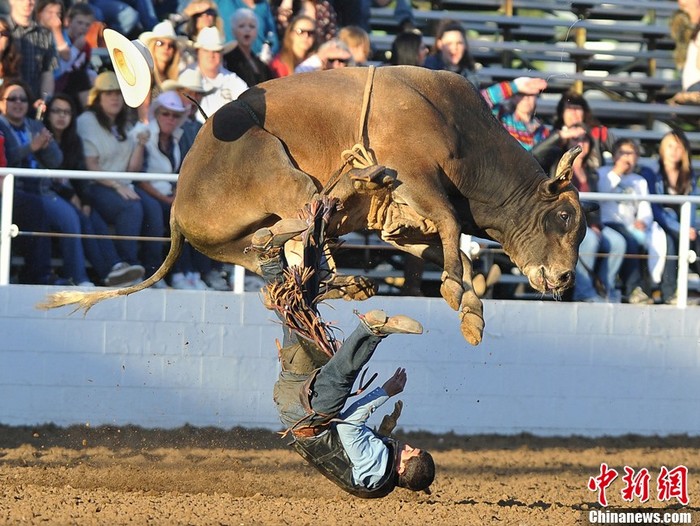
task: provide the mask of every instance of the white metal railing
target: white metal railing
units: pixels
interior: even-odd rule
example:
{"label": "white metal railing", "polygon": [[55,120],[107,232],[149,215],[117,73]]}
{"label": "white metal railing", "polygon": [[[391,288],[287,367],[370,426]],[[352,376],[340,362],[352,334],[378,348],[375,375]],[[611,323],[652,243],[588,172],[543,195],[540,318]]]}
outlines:
{"label": "white metal railing", "polygon": [[[11,239],[19,234],[18,228],[12,224],[12,208],[15,176],[85,179],[106,179],[156,181],[177,181],[177,174],[160,174],[129,172],[103,172],[56,170],[33,170],[7,167],[0,169],[0,177],[5,176],[2,182],[2,204],[0,218],[0,286],[9,284],[10,271],[10,251]],[[687,306],[688,279],[688,265],[696,260],[697,255],[689,247],[689,231],[691,223],[691,203],[700,205],[700,196],[649,195],[643,200],[653,203],[680,204],[681,208],[678,256],[677,305],[681,309]],[[595,201],[640,201],[639,196],[624,194],[584,193],[579,194],[582,200]],[[462,236],[462,249],[472,257],[477,256],[481,248],[477,242],[473,242],[471,236]],[[243,267],[235,266],[233,289],[237,294],[243,292],[245,271]]]}

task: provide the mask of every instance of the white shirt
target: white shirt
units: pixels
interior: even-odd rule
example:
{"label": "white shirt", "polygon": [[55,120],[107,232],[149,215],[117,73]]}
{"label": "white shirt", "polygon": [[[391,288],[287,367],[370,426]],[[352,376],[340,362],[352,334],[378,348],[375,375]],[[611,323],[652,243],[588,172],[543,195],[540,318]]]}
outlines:
{"label": "white shirt", "polygon": [[[602,201],[600,207],[602,223],[620,223],[631,228],[635,221],[642,221],[648,228],[654,219],[650,203],[646,201]],[[601,167],[598,191],[604,193],[621,193],[645,196],[649,194],[647,180],[642,176],[635,173],[626,174],[621,176],[614,172],[611,167]]]}
{"label": "white shirt", "polygon": [[[214,89],[214,91],[203,98],[200,105],[209,118],[216,111],[229,102],[238,98],[242,93],[248,89],[248,85],[237,75],[222,67],[215,78],[209,78],[202,74],[202,85],[205,90],[209,90]],[[197,119],[204,124],[204,119],[200,112],[197,112]]]}
{"label": "white shirt", "polygon": [[700,32],[694,40],[690,41],[688,45],[686,58],[682,72],[682,88],[684,91],[694,84],[700,81],[700,70],[697,65],[699,45],[698,41],[700,38]]}

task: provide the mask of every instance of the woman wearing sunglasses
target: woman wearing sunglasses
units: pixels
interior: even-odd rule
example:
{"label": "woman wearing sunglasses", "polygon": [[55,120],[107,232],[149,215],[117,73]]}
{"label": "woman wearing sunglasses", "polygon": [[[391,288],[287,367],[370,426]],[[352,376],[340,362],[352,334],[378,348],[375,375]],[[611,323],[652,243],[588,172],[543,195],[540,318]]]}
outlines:
{"label": "woman wearing sunglasses", "polygon": [[162,92],[161,85],[166,80],[177,80],[180,71],[184,70],[183,50],[185,38],[177,35],[171,21],[167,20],[157,24],[152,31],[144,32],[138,38],[149,50],[154,62],[152,81],[152,86],[150,95],[138,109],[139,119],[143,122],[147,122],[148,118],[150,102]]}
{"label": "woman wearing sunglasses", "polygon": [[274,57],[270,64],[270,68],[276,77],[284,77],[294,73],[295,68],[314,53],[316,46],[316,26],[315,21],[311,18],[303,15],[294,18],[285,31],[282,46],[279,54]]}
{"label": "woman wearing sunglasses", "polygon": [[[151,114],[148,125],[149,137],[144,146],[144,163],[140,170],[149,173],[178,173],[183,157],[179,142],[183,132],[182,126],[188,118],[189,108],[184,105],[179,95],[173,91],[166,91],[153,100],[151,107]],[[171,276],[171,284],[175,289],[204,290],[208,288],[201,278],[201,273],[194,269],[198,263],[207,264],[207,257],[197,252],[191,245],[186,244],[178,261],[174,264]],[[136,184],[142,190],[159,203],[165,224],[169,224],[171,208],[175,194],[175,184],[169,181],[142,181]]]}

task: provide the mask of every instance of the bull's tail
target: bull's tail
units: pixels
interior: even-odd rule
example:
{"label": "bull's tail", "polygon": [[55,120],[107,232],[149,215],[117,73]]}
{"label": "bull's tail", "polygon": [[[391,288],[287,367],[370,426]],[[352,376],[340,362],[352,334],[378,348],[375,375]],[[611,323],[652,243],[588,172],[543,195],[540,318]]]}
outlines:
{"label": "bull's tail", "polygon": [[44,302],[37,304],[36,308],[46,310],[69,305],[77,305],[73,312],[82,309],[86,313],[95,304],[106,299],[129,295],[147,288],[151,286],[166,276],[181,253],[184,242],[184,237],[174,219],[171,223],[171,243],[169,251],[164,261],[154,274],[147,279],[137,284],[123,288],[92,292],[74,291],[63,291],[49,295]]}

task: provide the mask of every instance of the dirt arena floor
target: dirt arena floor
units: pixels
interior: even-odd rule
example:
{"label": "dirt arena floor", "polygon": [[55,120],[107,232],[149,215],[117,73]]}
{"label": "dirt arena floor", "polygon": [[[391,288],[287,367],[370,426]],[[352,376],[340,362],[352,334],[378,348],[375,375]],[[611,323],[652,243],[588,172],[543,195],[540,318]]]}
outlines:
{"label": "dirt arena floor", "polygon": [[[683,437],[659,438],[558,439],[554,438],[433,435],[416,434],[403,437],[432,451],[439,469],[430,496],[398,489],[382,500],[359,500],[343,493],[300,459],[275,433],[267,431],[205,429],[188,427],[167,431],[132,428],[45,427],[37,428],[0,426],[0,524],[83,525],[378,525],[554,525],[589,524],[588,512],[598,506],[595,493],[587,489],[588,478],[599,475],[603,461],[621,473],[606,492],[612,508],[658,509],[691,512],[693,524],[700,524],[700,439]],[[656,479],[662,466],[670,468],[687,465],[690,506],[680,506],[677,501],[659,502],[656,497]],[[624,503],[621,498],[623,466],[646,468],[651,472],[651,498],[647,503]]]}

